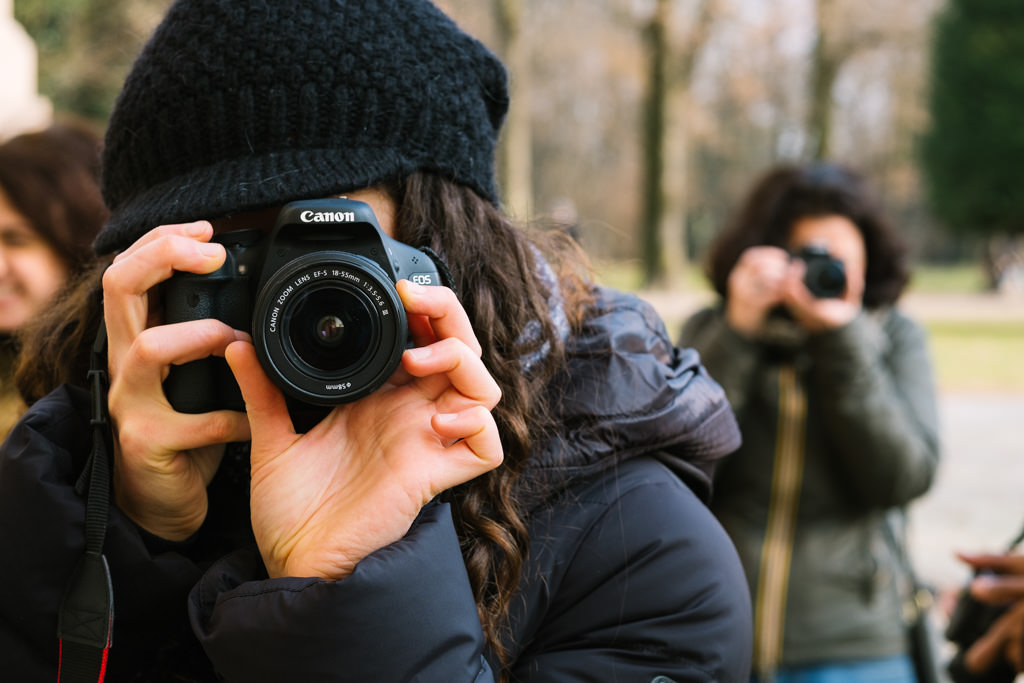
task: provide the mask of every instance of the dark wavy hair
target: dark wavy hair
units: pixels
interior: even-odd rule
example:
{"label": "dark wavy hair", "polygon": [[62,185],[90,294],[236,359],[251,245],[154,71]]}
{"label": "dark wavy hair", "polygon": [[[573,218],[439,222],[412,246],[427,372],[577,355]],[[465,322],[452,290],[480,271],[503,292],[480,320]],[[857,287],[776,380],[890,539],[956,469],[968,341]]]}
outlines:
{"label": "dark wavy hair", "polygon": [[[496,657],[505,665],[508,609],[519,582],[528,547],[526,495],[517,483],[534,449],[557,427],[551,420],[551,382],[565,367],[563,339],[550,318],[549,300],[559,296],[573,329],[579,325],[591,295],[587,262],[578,246],[560,231],[527,231],[510,220],[496,206],[463,186],[429,173],[416,173],[385,186],[396,202],[397,239],[410,245],[430,247],[445,260],[453,274],[456,290],[482,346],[484,363],[502,390],[501,402],[492,410],[501,436],[505,459],[500,467],[443,495],[451,503],[464,559],[487,640]],[[24,358],[17,375],[18,388],[29,405],[63,382],[85,386],[90,349],[102,316],[99,293],[102,275],[112,256],[99,259],[88,274],[76,282],[65,296],[24,332],[24,343],[38,351]],[[551,292],[538,267],[543,257],[559,275],[560,292]],[[521,360],[525,357],[543,357],[525,373]]]}
{"label": "dark wavy hair", "polygon": [[815,162],[803,165],[787,164],[770,169],[755,183],[738,211],[711,244],[706,265],[706,273],[715,290],[725,299],[729,275],[743,252],[753,246],[773,246],[786,248],[793,225],[802,218],[836,215],[846,217],[859,229],[866,247],[867,263],[863,304],[868,310],[895,304],[909,280],[908,248],[885,214],[877,197],[862,174],[846,166],[827,162]]}
{"label": "dark wavy hair", "polygon": [[74,276],[93,260],[92,241],[107,219],[108,213],[99,189],[101,137],[84,122],[70,121],[55,124],[41,131],[22,134],[0,145],[0,188],[16,209],[28,220],[32,227],[60,257]]}

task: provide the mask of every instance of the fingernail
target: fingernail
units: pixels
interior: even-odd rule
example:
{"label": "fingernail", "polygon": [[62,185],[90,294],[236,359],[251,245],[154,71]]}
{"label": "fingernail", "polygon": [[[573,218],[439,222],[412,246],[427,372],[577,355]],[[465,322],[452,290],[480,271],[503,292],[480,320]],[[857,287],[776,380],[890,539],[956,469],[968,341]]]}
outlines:
{"label": "fingernail", "polygon": [[976,589],[982,591],[988,591],[996,587],[1000,580],[990,575],[983,574],[975,577],[972,581],[972,589]]}
{"label": "fingernail", "polygon": [[201,243],[197,246],[202,255],[208,257],[213,257],[222,255],[223,248],[220,244],[212,243]]}
{"label": "fingernail", "polygon": [[425,286],[410,280],[406,280],[408,289],[410,293],[414,294],[418,294],[422,292]]}
{"label": "fingernail", "polygon": [[417,347],[407,350],[406,353],[415,361],[422,361],[429,357],[433,351],[428,347]]}
{"label": "fingernail", "polygon": [[201,236],[206,234],[208,227],[208,223],[205,221],[199,221],[187,224],[186,223],[185,230],[186,234],[190,236]]}
{"label": "fingernail", "polygon": [[441,423],[450,423],[454,422],[457,418],[457,414],[445,413],[439,413],[435,415],[436,420]]}

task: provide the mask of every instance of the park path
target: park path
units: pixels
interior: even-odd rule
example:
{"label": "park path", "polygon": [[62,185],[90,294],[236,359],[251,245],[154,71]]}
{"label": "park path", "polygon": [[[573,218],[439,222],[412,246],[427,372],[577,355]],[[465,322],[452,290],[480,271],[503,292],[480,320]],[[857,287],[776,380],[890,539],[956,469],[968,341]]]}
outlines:
{"label": "park path", "polygon": [[939,404],[943,446],[943,454],[936,480],[931,490],[910,508],[910,538],[912,555],[923,578],[941,589],[959,585],[968,577],[967,569],[953,555],[954,551],[993,552],[1001,550],[1024,526],[1024,394],[941,394]]}

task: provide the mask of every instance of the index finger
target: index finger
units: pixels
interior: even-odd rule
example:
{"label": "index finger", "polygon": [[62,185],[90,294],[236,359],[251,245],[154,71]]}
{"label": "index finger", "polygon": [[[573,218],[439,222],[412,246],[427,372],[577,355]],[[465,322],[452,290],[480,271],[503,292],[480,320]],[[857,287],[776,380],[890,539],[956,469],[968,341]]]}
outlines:
{"label": "index finger", "polygon": [[213,235],[213,229],[209,221],[196,221],[188,223],[162,225],[148,231],[126,248],[117,254],[112,262],[116,263],[130,256],[142,248],[166,236],[173,235],[182,235],[205,241]]}
{"label": "index finger", "polygon": [[396,287],[408,314],[425,316],[438,340],[448,338],[457,338],[469,347],[478,357],[482,355],[482,348],[470,323],[468,315],[452,290],[446,287],[420,285],[404,279],[397,283]]}
{"label": "index finger", "polygon": [[1012,574],[978,576],[971,581],[970,590],[971,595],[980,600],[991,603],[999,603],[1024,598],[1024,575]]}
{"label": "index finger", "polygon": [[1000,573],[1009,573],[1024,574],[1024,555],[1007,553],[981,553],[977,554],[961,553],[956,553],[956,557],[977,569],[987,568]]}
{"label": "index finger", "polygon": [[[171,276],[176,269],[200,273],[213,271],[224,262],[223,246],[206,243],[204,238],[209,236],[200,223],[188,226],[164,226],[148,233],[113,261],[104,273],[102,280],[105,318],[111,349],[115,356],[120,355],[136,336],[147,326],[149,309],[148,294],[150,289]],[[189,233],[190,228],[199,230],[202,236],[197,237]]]}

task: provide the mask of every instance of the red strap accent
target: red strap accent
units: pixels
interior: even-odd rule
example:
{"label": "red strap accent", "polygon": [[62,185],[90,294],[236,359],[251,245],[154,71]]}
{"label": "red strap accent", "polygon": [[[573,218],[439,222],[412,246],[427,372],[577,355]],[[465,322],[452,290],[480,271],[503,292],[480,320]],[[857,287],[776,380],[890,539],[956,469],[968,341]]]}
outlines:
{"label": "red strap accent", "polygon": [[59,643],[58,675],[57,679],[58,683],[103,683],[105,677],[108,660],[109,648],[97,649],[61,639]]}

